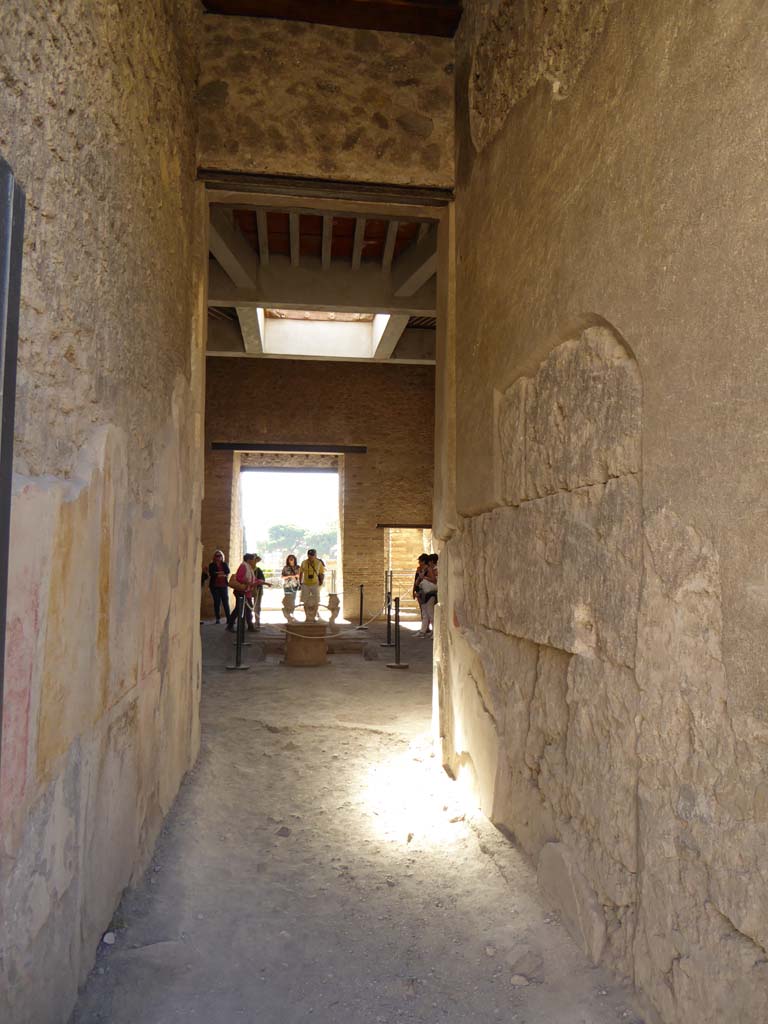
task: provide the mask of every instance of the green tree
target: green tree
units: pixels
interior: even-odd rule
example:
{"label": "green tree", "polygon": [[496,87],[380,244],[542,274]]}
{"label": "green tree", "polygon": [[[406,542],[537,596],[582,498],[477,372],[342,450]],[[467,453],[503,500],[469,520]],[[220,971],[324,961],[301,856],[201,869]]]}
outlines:
{"label": "green tree", "polygon": [[307,533],[305,536],[305,548],[314,547],[320,556],[329,555],[332,549],[338,542],[338,532],[335,527],[327,531],[319,533]]}
{"label": "green tree", "polygon": [[270,549],[284,549],[291,551],[302,546],[305,535],[304,529],[292,524],[277,524],[270,527],[268,533],[268,544]]}

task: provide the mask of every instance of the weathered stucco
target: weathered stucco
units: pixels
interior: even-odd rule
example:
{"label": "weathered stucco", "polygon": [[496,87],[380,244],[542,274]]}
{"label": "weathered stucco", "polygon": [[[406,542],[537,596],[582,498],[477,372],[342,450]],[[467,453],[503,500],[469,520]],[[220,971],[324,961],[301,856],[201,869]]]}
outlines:
{"label": "weathered stucco", "polygon": [[[768,26],[764,5],[627,3],[468,3],[457,41],[456,478],[458,528],[444,530],[436,681],[445,759],[474,780],[487,813],[510,830],[539,866],[539,881],[589,955],[629,975],[666,1024],[768,1020],[768,888],[765,875],[768,668],[764,654],[768,549],[764,396],[768,380],[764,291],[765,82],[761,41]],[[438,425],[438,465],[445,443]]]}
{"label": "weathered stucco", "polygon": [[405,185],[452,187],[453,181],[453,41],[449,39],[333,27],[277,20],[206,16],[199,101],[200,117],[199,162],[202,167],[231,171],[302,176]]}
{"label": "weathered stucco", "polygon": [[63,1],[5,4],[0,15],[0,151],[11,164],[27,195],[14,468],[1,785],[2,857],[0,864],[0,1019],[9,1024],[65,1022],[122,890],[140,872],[198,746],[199,644],[197,638],[203,358],[202,321],[204,204],[195,177],[194,103],[199,6],[193,2],[108,5]]}

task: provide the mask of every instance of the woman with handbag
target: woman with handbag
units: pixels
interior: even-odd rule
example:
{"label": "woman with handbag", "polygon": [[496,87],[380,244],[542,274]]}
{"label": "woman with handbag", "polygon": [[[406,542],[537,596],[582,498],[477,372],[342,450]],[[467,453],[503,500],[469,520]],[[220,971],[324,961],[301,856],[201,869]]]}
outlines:
{"label": "woman with handbag", "polygon": [[299,589],[299,568],[296,556],[293,554],[289,554],[281,573],[284,592],[283,609],[286,620],[290,622],[293,621],[293,614],[295,610],[296,596]]}
{"label": "woman with handbag", "polygon": [[235,606],[227,621],[227,630],[234,631],[236,623],[241,615],[245,616],[249,632],[254,630],[252,606],[252,597],[256,579],[255,572],[255,554],[247,553],[243,556],[243,560],[236,573],[229,578],[229,587],[235,592]]}
{"label": "woman with handbag", "polygon": [[225,620],[229,621],[230,613],[228,590],[228,579],[230,575],[230,569],[225,560],[222,550],[216,550],[208,567],[208,584],[213,599],[216,625],[221,622],[221,611],[223,607]]}

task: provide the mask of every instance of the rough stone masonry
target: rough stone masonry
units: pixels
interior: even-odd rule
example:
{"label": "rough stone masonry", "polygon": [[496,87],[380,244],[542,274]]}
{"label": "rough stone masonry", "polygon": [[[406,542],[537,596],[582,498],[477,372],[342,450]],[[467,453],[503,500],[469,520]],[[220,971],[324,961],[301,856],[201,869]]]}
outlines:
{"label": "rough stone masonry", "polygon": [[585,2],[559,3],[468,2],[457,38],[456,352],[449,383],[456,391],[455,415],[437,420],[437,465],[456,437],[456,507],[444,514],[438,679],[444,757],[453,770],[473,779],[490,818],[510,831],[538,866],[540,884],[589,955],[631,977],[656,1015],[668,1024],[757,1022],[768,1019],[768,890],[765,873],[768,744],[765,567],[768,562],[764,396],[766,386],[764,272],[766,82],[760,67],[768,13],[762,4]]}
{"label": "rough stone masonry", "polygon": [[179,786],[198,749],[199,645],[194,626],[198,618],[203,369],[202,312],[204,204],[195,177],[195,100],[198,3],[139,0],[127,5],[74,2],[11,2],[0,7],[0,149],[25,189],[27,201],[20,336],[1,781],[0,934],[0,1019],[11,1024],[66,1021],[121,892],[139,877]]}

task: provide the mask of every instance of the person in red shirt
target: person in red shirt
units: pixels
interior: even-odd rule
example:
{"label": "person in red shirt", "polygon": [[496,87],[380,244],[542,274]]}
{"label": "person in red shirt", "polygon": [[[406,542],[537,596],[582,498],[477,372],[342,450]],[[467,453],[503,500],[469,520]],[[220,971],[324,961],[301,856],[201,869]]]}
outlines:
{"label": "person in red shirt", "polygon": [[214,604],[215,620],[218,625],[221,620],[221,611],[223,607],[225,620],[229,621],[230,613],[228,590],[228,582],[230,570],[224,558],[222,550],[216,550],[208,567],[208,582]]}

